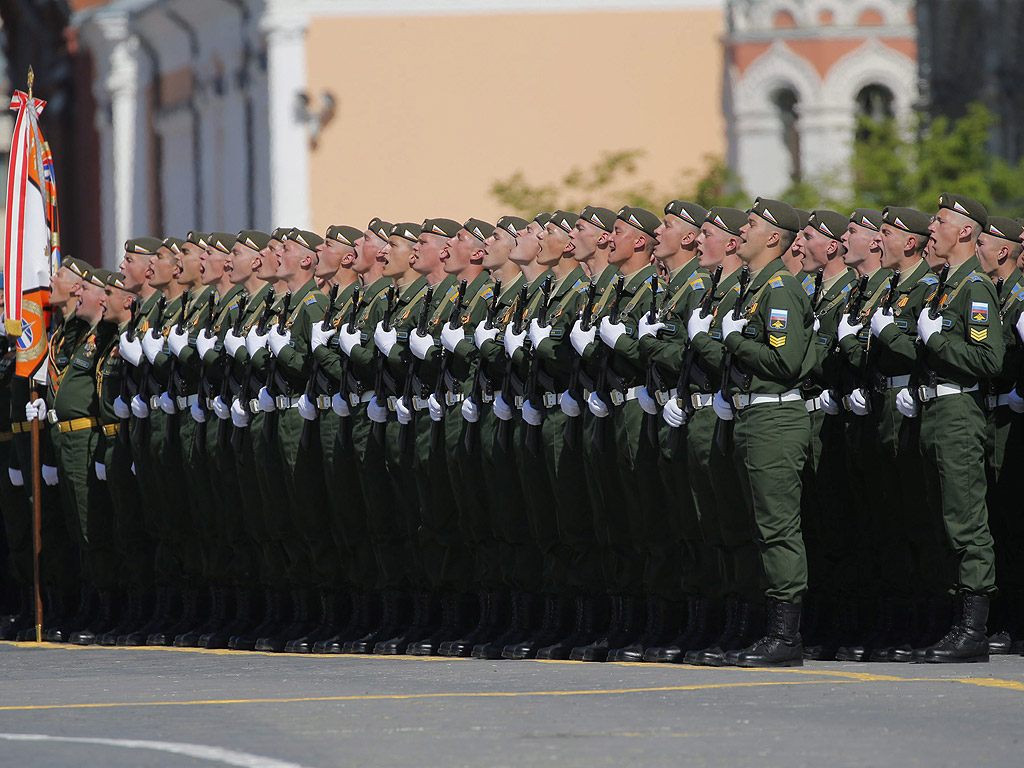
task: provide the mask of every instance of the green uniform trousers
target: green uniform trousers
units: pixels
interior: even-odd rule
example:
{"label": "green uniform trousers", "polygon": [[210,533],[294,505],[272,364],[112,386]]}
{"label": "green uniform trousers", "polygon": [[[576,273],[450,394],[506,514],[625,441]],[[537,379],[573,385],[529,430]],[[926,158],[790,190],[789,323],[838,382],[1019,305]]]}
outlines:
{"label": "green uniform trousers", "polygon": [[418,586],[418,580],[423,571],[423,564],[418,545],[420,515],[419,510],[419,498],[416,492],[416,456],[427,449],[425,443],[430,436],[415,425],[418,419],[426,418],[425,414],[414,414],[412,421],[404,427],[389,413],[384,448],[388,478],[391,482],[391,497],[394,503],[387,509],[379,509],[379,514],[371,521],[372,529],[373,549],[376,555],[376,566],[380,574],[379,588],[390,590],[407,589]]}
{"label": "green uniform trousers", "polygon": [[[252,467],[239,466],[239,484],[256,482],[260,491],[262,503],[257,507],[262,516],[258,523],[260,549],[263,554],[262,580],[269,586],[278,589],[287,589],[294,586],[289,581],[289,554],[285,542],[287,519],[291,514],[290,501],[275,434],[278,414],[260,412],[251,416],[248,427],[243,431],[247,433],[248,443],[243,439],[243,451],[251,445]],[[272,422],[265,429],[264,424],[269,418]]]}
{"label": "green uniform trousers", "polygon": [[[619,473],[616,440],[611,416],[605,417],[603,426],[598,426],[599,419],[590,413],[585,402],[581,403],[583,424],[584,464],[590,496],[595,535],[601,558],[603,577],[607,594],[614,595],[634,594],[639,591],[643,571],[636,567],[628,531],[626,492]],[[598,439],[603,429],[603,439]]]}
{"label": "green uniform trousers", "polygon": [[139,588],[147,589],[153,587],[156,550],[156,539],[147,528],[146,519],[138,503],[140,498],[139,485],[132,471],[131,447],[123,443],[119,435],[104,437],[103,461],[106,471],[106,484],[110,496],[114,518],[115,543],[120,567],[121,581]]}
{"label": "green uniform trousers", "polygon": [[[386,521],[394,509],[396,503],[392,483],[387,471],[386,456],[386,424],[380,440],[374,434],[374,424],[368,417],[366,404],[361,404],[352,408],[352,443],[363,502],[361,521],[353,521],[348,531],[352,541],[361,542],[352,553],[360,565],[353,574],[355,583],[365,590],[379,589],[381,585],[380,567],[377,560],[378,543],[384,544],[384,536],[393,536],[393,531],[385,531]],[[417,446],[420,438],[417,432]]]}
{"label": "green uniform trousers", "polygon": [[986,448],[988,480],[988,507],[997,560],[1000,564],[997,582],[1001,590],[1016,592],[1024,591],[1024,559],[1018,556],[1024,549],[1024,516],[1020,512],[1020,477],[1015,471],[1024,465],[1024,421],[1020,414],[1013,413],[1008,406],[1000,406],[987,412]]}
{"label": "green uniform trousers", "polygon": [[[32,524],[32,511],[29,494],[25,488],[31,484],[31,470],[22,470],[25,485],[14,487],[7,472],[0,476],[0,516],[2,516],[8,556],[7,571],[13,583],[21,585],[32,584],[34,579]],[[0,460],[5,468],[11,466],[11,454],[14,450],[12,439],[0,444]]]}

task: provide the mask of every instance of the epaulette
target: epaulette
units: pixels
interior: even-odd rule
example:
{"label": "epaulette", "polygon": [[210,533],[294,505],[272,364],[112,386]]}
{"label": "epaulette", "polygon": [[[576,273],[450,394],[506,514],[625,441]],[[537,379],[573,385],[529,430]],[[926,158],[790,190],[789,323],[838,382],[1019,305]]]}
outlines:
{"label": "epaulette", "polygon": [[774,288],[779,288],[783,287],[783,279],[781,275],[777,275],[768,280],[768,285]]}
{"label": "epaulette", "polygon": [[808,296],[813,296],[815,289],[815,279],[809,275],[802,280],[801,285],[805,291]]}
{"label": "epaulette", "polygon": [[1024,301],[1024,285],[1018,283],[1012,288],[1011,292],[1011,296],[1018,301]]}
{"label": "epaulette", "polygon": [[486,300],[490,299],[493,295],[493,288],[489,285],[484,285],[478,294],[478,297]]}
{"label": "epaulette", "polygon": [[851,283],[845,286],[841,291],[841,295],[844,295],[850,292],[854,285],[855,284]]}
{"label": "epaulette", "polygon": [[571,287],[570,292],[578,293],[587,290],[588,282],[582,278],[581,278],[576,281],[576,283]]}
{"label": "epaulette", "polygon": [[695,277],[688,281],[688,284],[690,288],[695,291],[703,291],[705,288],[703,278],[699,277]]}
{"label": "epaulette", "polygon": [[232,310],[238,307],[240,303],[240,296],[236,296],[229,304],[228,309]]}
{"label": "epaulette", "polygon": [[934,285],[938,283],[938,279],[935,275],[931,274],[927,274],[919,280],[919,284]]}
{"label": "epaulette", "polygon": [[377,294],[376,298],[382,299],[386,297],[388,292],[391,288],[391,286],[388,286],[383,289]]}
{"label": "epaulette", "polygon": [[973,273],[968,277],[968,281],[973,282],[982,282],[985,278],[981,275],[977,273]]}
{"label": "epaulette", "polygon": [[304,301],[304,305],[311,305],[316,303],[316,296],[314,293],[310,293]]}

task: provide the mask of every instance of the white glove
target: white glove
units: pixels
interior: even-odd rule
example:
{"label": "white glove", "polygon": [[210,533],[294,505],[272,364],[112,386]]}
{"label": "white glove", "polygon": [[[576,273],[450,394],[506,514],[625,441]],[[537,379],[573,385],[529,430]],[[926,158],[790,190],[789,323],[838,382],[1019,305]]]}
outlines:
{"label": "white glove", "polygon": [[820,319],[816,317],[813,322],[812,327],[813,331],[816,333],[820,331]]}
{"label": "white glove", "polygon": [[52,487],[58,485],[58,473],[56,467],[43,464],[41,468],[43,481],[48,486]]}
{"label": "white glove", "polygon": [[579,355],[583,357],[585,348],[595,342],[596,328],[592,325],[586,332],[582,328],[582,320],[576,320],[570,333],[570,340],[574,348]]}
{"label": "white glove", "polygon": [[413,420],[413,411],[406,403],[404,397],[397,397],[395,400],[395,411],[398,422],[403,425],[408,425]]}
{"label": "white glove", "polygon": [[137,337],[129,341],[127,332],[123,332],[120,336],[119,351],[121,357],[133,366],[137,367],[140,363],[143,355],[143,349],[141,340]]}
{"label": "white glove", "polygon": [[341,327],[338,334],[339,342],[339,347],[346,356],[350,356],[352,349],[361,343],[361,334],[357,329],[350,332],[347,329],[347,325]]}
{"label": "white glove", "polygon": [[308,397],[304,392],[300,397],[297,405],[297,409],[301,417],[308,421],[315,421],[318,415],[318,410],[316,406]]}
{"label": "white glove", "polygon": [[1016,387],[1008,394],[1008,404],[1011,410],[1016,413],[1024,413],[1024,399],[1018,393]]}
{"label": "white glove", "polygon": [[823,412],[828,415],[838,415],[840,411],[839,403],[832,398],[831,391],[825,388],[819,396],[820,405]]}
{"label": "white glove", "polygon": [[563,413],[570,418],[574,418],[581,415],[581,406],[571,394],[568,390],[560,394],[559,401],[559,405]]}
{"label": "white glove", "polygon": [[662,330],[666,325],[662,322],[649,322],[649,313],[644,313],[640,319],[638,327],[638,339],[650,335],[656,335],[658,331]]}
{"label": "white glove", "polygon": [[162,335],[157,334],[156,330],[151,328],[142,338],[141,344],[144,354],[151,364],[154,362],[164,346],[164,339]]}
{"label": "white glove", "polygon": [[229,355],[233,358],[237,356],[238,351],[246,346],[246,339],[237,335],[233,329],[230,329],[226,334],[224,340],[224,346]]}
{"label": "white glove", "polygon": [[102,481],[106,481],[107,477],[105,464],[101,463],[97,461],[94,464],[95,473],[98,480]]}
{"label": "white glove", "polygon": [[148,418],[150,414],[148,404],[144,401],[140,395],[134,395],[130,405],[132,414],[141,419]]}
{"label": "white glove", "polygon": [[701,308],[697,307],[693,311],[687,323],[687,329],[688,337],[692,340],[698,333],[709,333],[710,328],[714,318],[713,314],[709,314],[705,317],[701,317]]}
{"label": "white glove", "polygon": [[386,406],[380,404],[376,395],[368,404],[367,414],[371,421],[382,424],[387,422],[387,410]]}
{"label": "white glove", "polygon": [[478,324],[474,332],[474,344],[479,350],[487,340],[495,340],[499,332],[498,327],[485,328],[486,323],[485,321]]}
{"label": "white glove", "polygon": [[255,353],[267,346],[269,342],[269,333],[260,334],[258,326],[253,326],[248,333],[246,337],[245,344],[248,353],[251,358]]}
{"label": "white glove", "polygon": [[587,401],[588,407],[592,414],[598,418],[604,418],[610,415],[610,409],[604,402],[596,392],[590,394]]}
{"label": "white glove", "polygon": [[332,408],[337,415],[341,417],[348,417],[350,414],[350,407],[348,401],[339,393],[334,394],[332,398]]}
{"label": "white glove", "polygon": [[469,423],[474,423],[478,422],[480,415],[478,406],[473,402],[472,398],[467,398],[462,401],[461,411],[463,419]]}
{"label": "white glove", "polygon": [[161,410],[170,416],[176,412],[176,405],[174,400],[166,391],[160,395],[158,403]]}
{"label": "white glove", "polygon": [[521,348],[524,344],[527,334],[526,330],[516,334],[510,324],[505,330],[504,339],[504,348],[507,354],[510,358],[514,356],[515,351]]}
{"label": "white glove", "polygon": [[269,345],[272,353],[276,358],[284,348],[290,344],[291,340],[290,330],[280,331],[276,324],[269,332]]}
{"label": "white glove", "polygon": [[268,413],[275,411],[276,407],[275,399],[270,395],[266,385],[259,390],[257,398],[258,402],[258,409],[263,412]]}
{"label": "white glove", "polygon": [[918,320],[918,333],[925,344],[927,344],[929,339],[934,333],[941,332],[942,324],[941,316],[931,319],[927,307],[921,311]]}
{"label": "white glove", "polygon": [[493,412],[496,417],[503,421],[510,421],[513,417],[513,409],[507,404],[503,398],[503,393],[498,393],[495,397],[493,405]]}
{"label": "white glove", "polygon": [[718,418],[727,421],[734,419],[734,414],[732,406],[730,402],[726,400],[721,391],[715,393],[713,401],[713,408]]}
{"label": "white glove", "polygon": [[115,398],[113,405],[113,409],[115,416],[119,419],[125,419],[130,417],[131,413],[130,406],[119,396]]}
{"label": "white glove", "polygon": [[234,426],[241,429],[248,426],[250,419],[250,414],[244,406],[239,398],[235,398],[231,404],[230,411],[231,419]]}
{"label": "white glove", "polygon": [[917,418],[919,411],[919,407],[910,392],[908,388],[903,388],[897,393],[896,400],[896,406],[898,411],[904,416],[908,418]]}
{"label": "white glove", "polygon": [[9,477],[12,484],[17,487],[22,487],[24,484],[24,479],[21,470],[10,468],[8,470]]}
{"label": "white glove", "polygon": [[1020,339],[1024,340],[1024,312],[1018,318],[1015,324],[1015,328]]}
{"label": "white glove", "polygon": [[741,333],[749,321],[745,318],[735,318],[733,312],[728,311],[722,321],[723,342],[731,333]]}
{"label": "white glove", "polygon": [[190,413],[193,420],[197,423],[205,423],[207,418],[206,414],[197,401],[190,406]]}
{"label": "white glove", "polygon": [[533,407],[529,400],[524,400],[522,412],[524,421],[531,426],[539,426],[542,424],[544,417],[544,412],[541,410]]}
{"label": "white glove", "polygon": [[311,333],[311,349],[315,350],[319,347],[328,344],[329,340],[336,332],[336,328],[326,326],[323,321],[312,326]]}
{"label": "white glove", "polygon": [[212,409],[219,420],[228,420],[231,416],[231,407],[223,401],[221,397],[217,395],[212,402]]}
{"label": "white glove", "polygon": [[130,469],[133,475],[133,476],[137,475],[135,462],[134,461],[131,465]]}
{"label": "white glove", "polygon": [[41,397],[26,403],[25,410],[26,420],[31,421],[36,419],[45,420],[48,409],[45,402]]}
{"label": "white glove", "polygon": [[638,401],[643,411],[648,414],[652,415],[656,415],[658,411],[658,405],[656,400],[650,393],[646,387],[641,387],[638,391]]}
{"label": "white glove", "polygon": [[201,358],[205,357],[208,352],[215,350],[217,339],[208,329],[204,329],[197,337],[196,342],[196,348]]}
{"label": "white glove", "polygon": [[894,318],[891,310],[887,312],[880,309],[872,314],[870,322],[871,331],[874,336],[878,337],[886,326],[894,324]]}
{"label": "white glove", "polygon": [[429,352],[435,345],[433,337],[425,333],[421,335],[417,330],[413,330],[409,335],[409,347],[413,354],[417,359],[424,360],[427,356]]}
{"label": "white glove", "polygon": [[179,357],[182,351],[188,346],[189,338],[187,331],[177,324],[169,334],[167,339],[169,348],[172,355]]}
{"label": "white glove", "polygon": [[600,335],[602,340],[609,348],[614,349],[617,342],[621,336],[626,335],[626,326],[622,323],[614,323],[608,318],[603,318],[600,324]]}
{"label": "white glove", "polygon": [[856,388],[849,394],[849,406],[850,410],[854,415],[861,416],[867,415],[870,411],[870,405],[868,401],[867,394],[863,388]]}
{"label": "white glove", "polygon": [[444,416],[444,411],[443,407],[435,394],[431,393],[428,398],[428,410],[431,420],[435,422],[441,422]]}
{"label": "white glove", "polygon": [[670,398],[666,403],[663,409],[662,414],[663,419],[670,427],[677,428],[681,427],[686,423],[687,417],[686,411],[679,405],[677,398]]}
{"label": "white glove", "polygon": [[383,326],[383,321],[379,321],[375,329],[374,336],[374,342],[377,347],[385,356],[389,356],[390,352],[397,342],[397,331],[393,327],[389,330],[385,330]]}
{"label": "white glove", "polygon": [[838,327],[838,339],[841,340],[849,336],[856,336],[864,326],[858,321],[851,322],[849,315],[843,315]]}
{"label": "white glove", "polygon": [[463,327],[459,326],[453,329],[447,322],[442,325],[441,338],[441,342],[444,348],[450,352],[454,353],[455,349],[459,343],[465,340],[465,331]]}
{"label": "white glove", "polygon": [[529,330],[529,337],[533,348],[537,349],[540,345],[542,341],[550,337],[551,331],[551,324],[540,326],[538,318],[531,319]]}

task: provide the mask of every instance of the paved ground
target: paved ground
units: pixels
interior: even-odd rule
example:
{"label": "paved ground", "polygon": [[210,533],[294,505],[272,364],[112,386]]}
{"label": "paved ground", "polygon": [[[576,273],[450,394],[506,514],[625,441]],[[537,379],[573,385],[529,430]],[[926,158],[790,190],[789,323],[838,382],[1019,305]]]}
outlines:
{"label": "paved ground", "polygon": [[988,665],[937,666],[814,663],[794,670],[710,669],[669,665],[594,664],[332,656],[303,656],[153,648],[131,649],[0,643],[0,766],[245,766],[249,768],[315,768],[336,766],[519,766],[557,763],[561,766],[830,766],[1020,766],[1024,700],[1024,657],[997,657]]}

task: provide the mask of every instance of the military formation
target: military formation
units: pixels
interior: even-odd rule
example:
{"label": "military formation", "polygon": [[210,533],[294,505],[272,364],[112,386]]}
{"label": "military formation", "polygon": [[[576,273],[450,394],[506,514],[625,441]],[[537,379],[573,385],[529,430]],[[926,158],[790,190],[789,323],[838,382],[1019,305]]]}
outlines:
{"label": "military formation", "polygon": [[52,279],[53,328],[44,393],[18,378],[9,385],[10,423],[0,425],[0,446],[11,470],[0,489],[8,552],[9,615],[0,619],[0,638],[33,639],[30,429],[41,425],[44,640],[79,644],[175,646],[304,653],[397,654],[792,667],[808,659],[901,662],[987,661],[990,654],[1024,651],[1024,570],[1015,557],[1024,541],[1013,468],[1021,459],[1022,223],[990,215],[976,200],[947,193],[929,213],[907,208],[803,211],[760,197],[748,211],[672,200],[660,215],[631,206],[459,222],[447,219],[330,227],[323,236],[299,228],[128,240],[119,273],[67,257]]}

